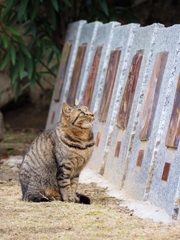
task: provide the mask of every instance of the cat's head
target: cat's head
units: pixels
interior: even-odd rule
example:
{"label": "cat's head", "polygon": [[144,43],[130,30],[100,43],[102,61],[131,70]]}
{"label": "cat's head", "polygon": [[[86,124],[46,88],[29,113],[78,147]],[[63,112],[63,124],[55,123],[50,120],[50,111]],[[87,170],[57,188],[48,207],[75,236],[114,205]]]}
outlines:
{"label": "cat's head", "polygon": [[90,128],[94,119],[94,114],[88,110],[89,109],[85,106],[77,106],[71,107],[66,103],[64,102],[62,105],[62,121],[61,121],[63,125],[73,125],[82,128]]}

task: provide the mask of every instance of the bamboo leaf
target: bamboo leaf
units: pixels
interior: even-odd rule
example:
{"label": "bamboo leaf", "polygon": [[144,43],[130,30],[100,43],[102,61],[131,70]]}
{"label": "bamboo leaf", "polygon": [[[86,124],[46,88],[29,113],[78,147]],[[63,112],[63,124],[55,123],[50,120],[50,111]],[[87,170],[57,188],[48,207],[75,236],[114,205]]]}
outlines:
{"label": "bamboo leaf", "polygon": [[58,13],[59,10],[59,5],[57,0],[51,0],[51,2],[54,8]]}
{"label": "bamboo leaf", "polygon": [[99,3],[103,11],[106,15],[107,16],[109,16],[109,12],[107,4],[108,3],[104,0],[100,0]]}
{"label": "bamboo leaf", "polygon": [[15,65],[16,59],[16,53],[14,45],[14,43],[12,42],[10,47],[11,59],[12,64]]}
{"label": "bamboo leaf", "polygon": [[71,2],[68,0],[63,0],[63,1],[67,6],[71,7]]}
{"label": "bamboo leaf", "polygon": [[24,76],[24,58],[22,52],[19,53],[18,66],[20,79],[22,80]]}
{"label": "bamboo leaf", "polygon": [[32,29],[31,28],[33,35],[33,37],[36,37],[37,33],[37,25],[35,24],[33,24],[31,25]]}
{"label": "bamboo leaf", "polygon": [[7,26],[6,28],[10,33],[11,31],[11,34],[18,36],[19,36],[19,32],[15,29],[9,26]]}
{"label": "bamboo leaf", "polygon": [[7,34],[4,34],[2,37],[3,44],[6,49],[8,46],[8,39]]}
{"label": "bamboo leaf", "polygon": [[50,18],[53,30],[54,29],[56,28],[56,16],[53,6],[52,8],[50,4],[50,10],[49,8],[50,12]]}
{"label": "bamboo leaf", "polygon": [[35,18],[38,12],[40,3],[38,0],[35,0],[33,10],[31,16],[31,20],[32,22]]}
{"label": "bamboo leaf", "polygon": [[27,65],[28,77],[30,80],[32,78],[33,72],[34,68],[33,70],[33,60],[28,58],[26,58]]}
{"label": "bamboo leaf", "polygon": [[22,13],[23,15],[27,7],[28,1],[29,0],[24,0],[20,3],[22,3]]}
{"label": "bamboo leaf", "polygon": [[21,44],[20,46],[23,53],[29,58],[31,58],[31,55],[28,49],[25,45]]}
{"label": "bamboo leaf", "polygon": [[11,18],[9,22],[9,25],[13,25],[17,20],[17,14],[15,13],[11,15]]}
{"label": "bamboo leaf", "polygon": [[22,20],[22,15],[23,17],[22,12],[22,3],[21,3],[18,9],[17,16],[18,21],[21,22]]}
{"label": "bamboo leaf", "polygon": [[12,66],[11,69],[11,80],[12,86],[14,86],[19,73],[18,68],[17,66]]}
{"label": "bamboo leaf", "polygon": [[30,82],[26,83],[22,88],[22,90],[23,90],[28,87],[30,86]]}
{"label": "bamboo leaf", "polygon": [[54,52],[59,55],[60,55],[60,52],[58,48],[54,45],[51,46],[51,47]]}
{"label": "bamboo leaf", "polygon": [[0,71],[4,69],[9,59],[10,55],[10,51],[9,51],[5,54],[5,58],[4,56],[2,63],[0,65]]}
{"label": "bamboo leaf", "polygon": [[31,32],[31,27],[32,27],[30,23],[27,27],[26,25],[26,28],[24,32],[23,33],[24,36],[26,36],[30,33],[28,32]]}
{"label": "bamboo leaf", "polygon": [[53,57],[54,53],[55,52],[51,51],[48,57],[47,62],[47,64],[48,66],[51,61]]}
{"label": "bamboo leaf", "polygon": [[33,72],[30,83],[30,88],[33,89],[35,85],[35,84],[37,81],[36,75],[37,77],[38,75],[38,73],[34,71]]}
{"label": "bamboo leaf", "polygon": [[26,11],[25,11],[23,15],[23,21],[27,22],[28,20],[28,15]]}
{"label": "bamboo leaf", "polygon": [[14,2],[15,1],[10,0],[8,1],[6,1],[6,5],[5,10],[3,16],[3,20],[5,21],[7,16],[11,10],[13,6]]}
{"label": "bamboo leaf", "polygon": [[19,44],[24,44],[25,46],[24,39],[23,41],[22,37],[15,35],[14,36],[14,37],[18,43]]}

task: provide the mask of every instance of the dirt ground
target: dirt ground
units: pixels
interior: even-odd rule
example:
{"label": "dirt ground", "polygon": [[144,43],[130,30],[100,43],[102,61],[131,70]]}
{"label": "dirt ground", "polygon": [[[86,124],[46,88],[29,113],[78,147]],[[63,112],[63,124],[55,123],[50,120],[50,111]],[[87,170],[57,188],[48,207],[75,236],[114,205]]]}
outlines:
{"label": "dirt ground", "polygon": [[61,239],[65,240],[74,239],[90,240],[95,239],[110,239],[117,240],[121,239],[156,240],[160,239],[175,240],[180,239],[180,225],[174,223],[170,224],[156,223],[148,219],[142,219],[136,216],[126,207],[119,206],[117,199],[107,196],[106,189],[98,187],[95,183],[87,184],[80,184],[78,191],[85,194],[91,198],[91,205],[86,205],[71,203],[66,203],[57,201],[46,203],[35,203],[23,202],[21,199],[21,192],[18,180],[18,171],[15,171],[10,168],[7,160],[1,160],[0,164],[0,239],[10,239],[14,240],[25,239],[29,240],[34,239]]}
{"label": "dirt ground", "polygon": [[115,198],[111,197],[107,194],[106,189],[98,187],[96,183],[84,184],[79,184],[78,192],[85,194],[91,198],[91,205],[86,205],[56,201],[47,203],[35,203],[23,202],[21,199],[21,191],[18,179],[18,169],[12,169],[8,164],[8,159],[10,155],[23,154],[26,150],[31,142],[41,130],[40,127],[27,129],[22,123],[21,128],[15,129],[8,127],[6,133],[4,141],[0,145],[0,239],[5,240],[24,240],[55,239],[72,240],[76,239],[81,240],[98,240],[102,239],[123,240],[161,240],[176,240],[180,239],[180,225],[177,223],[166,224],[154,222],[148,219],[143,219],[135,216],[133,211],[119,205],[119,201]]}

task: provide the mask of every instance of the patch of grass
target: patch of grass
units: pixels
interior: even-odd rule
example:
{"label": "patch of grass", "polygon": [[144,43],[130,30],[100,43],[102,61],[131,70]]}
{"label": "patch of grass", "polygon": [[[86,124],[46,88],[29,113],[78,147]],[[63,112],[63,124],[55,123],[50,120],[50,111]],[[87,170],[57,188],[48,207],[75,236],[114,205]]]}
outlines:
{"label": "patch of grass", "polygon": [[15,153],[15,149],[8,149],[7,151],[8,155],[13,155]]}
{"label": "patch of grass", "polygon": [[36,131],[34,129],[34,132],[30,131],[32,132],[18,132],[18,133],[15,131],[10,130],[12,131],[8,131],[5,133],[5,137],[3,141],[1,142],[4,143],[31,143],[37,136],[38,135]]}
{"label": "patch of grass", "polygon": [[11,130],[6,130],[4,139],[3,140],[0,145],[0,159],[8,157],[10,155],[24,155],[24,154],[27,150],[32,142],[40,133],[37,129],[25,129],[17,130],[9,129]]}

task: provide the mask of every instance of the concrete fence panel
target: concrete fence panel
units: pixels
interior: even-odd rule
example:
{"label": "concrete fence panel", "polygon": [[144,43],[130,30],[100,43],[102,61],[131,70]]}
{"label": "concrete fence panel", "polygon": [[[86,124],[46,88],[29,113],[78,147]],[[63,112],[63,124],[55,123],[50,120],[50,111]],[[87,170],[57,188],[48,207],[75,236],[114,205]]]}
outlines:
{"label": "concrete fence panel", "polygon": [[179,219],[180,195],[180,149],[179,145],[180,131],[180,25],[175,25],[167,28],[160,24],[155,24],[145,27],[141,27],[137,24],[130,24],[122,26],[117,22],[111,22],[107,24],[96,22],[88,24],[84,20],[69,25],[63,49],[61,62],[47,121],[46,129],[53,128],[60,119],[62,102],[65,101],[73,106],[76,98],[82,104],[88,106],[95,114],[96,118],[93,128],[95,135],[95,148],[88,167],[98,173],[102,174],[105,179],[124,190],[135,199],[146,200],[164,209],[175,219]]}
{"label": "concrete fence panel", "polygon": [[[133,40],[134,33],[135,29],[140,26],[136,24],[130,24],[126,26],[118,26],[113,29],[112,34],[113,38],[110,44],[109,48],[108,57],[106,63],[106,71],[99,86],[100,90],[98,92],[99,102],[94,105],[94,109],[92,109],[96,114],[96,120],[94,125],[94,129],[96,141],[95,149],[92,157],[88,165],[91,168],[97,172],[101,172],[105,164],[103,159],[104,155],[104,149],[107,147],[106,144],[109,139],[109,127],[111,126],[111,132],[114,125],[113,122],[111,125],[110,120],[112,122],[113,109],[116,101],[117,101],[116,97],[119,93],[124,85],[124,77],[126,70],[129,66],[128,65],[128,61],[130,50]],[[93,164],[95,160],[96,164]],[[108,117],[111,116],[111,118]]]}
{"label": "concrete fence panel", "polygon": [[[153,54],[151,60],[151,73],[146,87],[142,89],[142,94],[144,91],[144,96],[143,101],[141,93],[139,99],[139,104],[137,106],[135,116],[135,122],[132,123],[134,131],[132,131],[133,137],[130,150],[127,153],[128,163],[126,175],[124,177],[123,188],[132,196],[138,199],[150,200],[153,195],[151,202],[168,210],[169,214],[172,214],[172,209],[177,187],[179,174],[177,170],[178,164],[178,160],[173,164],[177,172],[175,173],[172,168],[170,169],[170,164],[172,157],[165,156],[170,152],[175,154],[174,149],[170,148],[172,144],[166,143],[170,146],[166,146],[165,142],[167,129],[174,99],[178,77],[175,78],[175,69],[177,69],[179,41],[179,26],[174,26],[169,28],[162,28],[158,30],[157,37],[153,50]],[[172,177],[167,178],[170,173]]]}
{"label": "concrete fence panel", "polygon": [[153,25],[146,27],[136,29],[134,34],[134,38],[130,52],[128,60],[129,64],[127,69],[125,73],[124,83],[124,87],[121,93],[121,97],[120,101],[115,100],[115,109],[114,126],[111,136],[108,140],[106,150],[104,157],[105,166],[104,167],[104,177],[119,187],[123,186],[125,177],[127,172],[129,161],[129,152],[131,148],[134,135],[133,124],[135,120],[135,112],[138,102],[139,96],[142,97],[141,88],[146,84],[148,75],[150,70],[151,59],[156,37],[158,31],[162,26],[157,24],[153,24]]}

